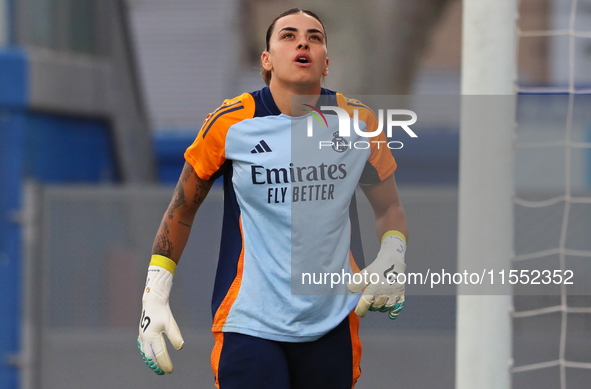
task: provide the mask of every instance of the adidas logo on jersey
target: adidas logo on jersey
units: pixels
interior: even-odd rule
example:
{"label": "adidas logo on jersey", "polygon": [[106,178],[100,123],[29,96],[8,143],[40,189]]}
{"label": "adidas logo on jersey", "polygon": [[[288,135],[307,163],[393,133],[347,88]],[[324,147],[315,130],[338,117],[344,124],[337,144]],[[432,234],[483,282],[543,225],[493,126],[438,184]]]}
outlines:
{"label": "adidas logo on jersey", "polygon": [[272,152],[271,148],[268,145],[264,140],[261,140],[255,147],[255,148],[251,150],[251,153],[257,153]]}

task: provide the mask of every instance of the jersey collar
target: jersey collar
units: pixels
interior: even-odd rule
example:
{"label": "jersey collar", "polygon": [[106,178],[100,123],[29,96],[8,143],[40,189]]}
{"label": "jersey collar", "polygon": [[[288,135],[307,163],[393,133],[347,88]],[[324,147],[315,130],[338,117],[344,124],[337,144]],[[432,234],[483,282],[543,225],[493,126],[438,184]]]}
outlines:
{"label": "jersey collar", "polygon": [[[279,109],[276,105],[269,87],[267,86],[260,90],[260,101],[262,104],[257,104],[255,116],[281,115],[281,111]],[[336,92],[325,88],[321,88],[321,96],[316,105],[318,109],[323,105],[337,105],[336,100]],[[257,94],[255,92],[253,95]]]}

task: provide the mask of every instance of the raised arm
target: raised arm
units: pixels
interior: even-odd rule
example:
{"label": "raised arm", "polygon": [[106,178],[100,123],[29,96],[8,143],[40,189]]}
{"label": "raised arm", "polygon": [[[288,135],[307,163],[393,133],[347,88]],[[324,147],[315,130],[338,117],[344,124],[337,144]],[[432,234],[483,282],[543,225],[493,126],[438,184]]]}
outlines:
{"label": "raised arm", "polygon": [[168,258],[178,263],[188,240],[194,218],[198,209],[206,197],[214,181],[204,180],[198,177],[193,168],[189,163],[185,162],[183,170],[178,182],[172,199],[162,220],[154,241],[152,251],[152,255],[160,255]]}

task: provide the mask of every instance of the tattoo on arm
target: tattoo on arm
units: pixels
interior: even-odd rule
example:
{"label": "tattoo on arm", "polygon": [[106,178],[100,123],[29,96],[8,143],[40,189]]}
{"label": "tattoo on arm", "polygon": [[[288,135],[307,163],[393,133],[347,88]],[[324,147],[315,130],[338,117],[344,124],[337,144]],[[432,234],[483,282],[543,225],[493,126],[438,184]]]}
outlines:
{"label": "tattoo on arm", "polygon": [[196,188],[193,200],[194,205],[200,206],[206,197],[212,185],[212,182],[203,180],[197,176],[193,168],[189,163],[184,169],[175,189],[173,200],[169,206],[167,213],[170,220],[174,217],[174,212],[180,208],[188,206],[184,186],[193,176],[196,181]]}
{"label": "tattoo on arm", "polygon": [[184,184],[185,183],[188,181],[192,174],[196,173],[195,172],[193,168],[190,164],[187,164],[186,168],[185,169],[184,168],[181,176],[181,180]]}
{"label": "tattoo on arm", "polygon": [[195,195],[193,200],[194,204],[200,206],[206,197],[212,185],[212,183],[208,181],[203,180],[198,177],[197,176],[197,181]]}
{"label": "tattoo on arm", "polygon": [[169,237],[169,231],[168,226],[165,220],[163,220],[154,242],[153,249],[153,254],[156,254],[171,258],[173,253],[174,249],[173,245]]}
{"label": "tattoo on arm", "polygon": [[[161,224],[155,239],[152,251],[154,255],[157,254],[172,258],[174,251],[173,239],[177,246],[177,251],[181,248],[184,247],[183,234],[176,226],[174,219],[181,225],[190,229],[192,227],[190,221],[191,212],[184,212],[195,210],[200,206],[212,186],[213,182],[199,178],[190,164],[186,163],[180,178],[175,189],[174,195]],[[196,185],[193,204],[187,202],[185,190],[185,184],[189,190],[189,197],[193,196],[190,186]],[[173,230],[173,234],[172,241],[170,236],[169,223],[174,223],[170,225]],[[175,254],[180,255],[181,251]],[[196,179],[196,184],[192,181]],[[181,238],[180,242],[177,238]],[[183,210],[180,212],[176,211]]]}
{"label": "tattoo on arm", "polygon": [[168,209],[168,219],[172,219],[175,211],[185,205],[186,201],[183,183],[181,178],[177,184],[175,191],[173,200]]}

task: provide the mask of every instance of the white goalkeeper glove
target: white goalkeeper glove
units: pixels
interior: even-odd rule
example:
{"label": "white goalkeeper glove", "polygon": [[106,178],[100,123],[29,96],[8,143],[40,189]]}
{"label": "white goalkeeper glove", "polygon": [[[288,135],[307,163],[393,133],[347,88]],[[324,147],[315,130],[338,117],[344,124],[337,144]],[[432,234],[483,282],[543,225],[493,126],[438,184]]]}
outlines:
{"label": "white goalkeeper glove", "polygon": [[163,334],[164,332],[173,346],[178,350],[182,349],[184,342],[177,324],[171,312],[169,304],[169,296],[172,285],[172,281],[176,263],[167,257],[157,255],[153,255],[149,266],[147,279],[142,299],[142,314],[139,326],[138,348],[146,364],[158,375],[169,374],[173,372],[173,365],[168,353]]}
{"label": "white goalkeeper glove", "polygon": [[355,310],[356,314],[360,317],[365,317],[368,311],[389,312],[389,318],[395,320],[404,306],[405,283],[399,283],[398,277],[405,271],[404,255],[406,250],[406,241],[404,235],[397,231],[389,231],[383,236],[380,250],[374,262],[353,276],[347,286],[348,290],[354,294],[366,287]]}

